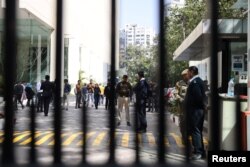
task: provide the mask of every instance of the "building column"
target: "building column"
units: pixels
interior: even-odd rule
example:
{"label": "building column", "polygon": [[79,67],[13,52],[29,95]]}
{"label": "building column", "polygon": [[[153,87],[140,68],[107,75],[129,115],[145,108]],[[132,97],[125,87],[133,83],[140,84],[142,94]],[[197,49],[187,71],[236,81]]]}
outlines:
{"label": "building column", "polygon": [[41,35],[38,35],[38,39],[37,52],[37,82],[41,81]]}

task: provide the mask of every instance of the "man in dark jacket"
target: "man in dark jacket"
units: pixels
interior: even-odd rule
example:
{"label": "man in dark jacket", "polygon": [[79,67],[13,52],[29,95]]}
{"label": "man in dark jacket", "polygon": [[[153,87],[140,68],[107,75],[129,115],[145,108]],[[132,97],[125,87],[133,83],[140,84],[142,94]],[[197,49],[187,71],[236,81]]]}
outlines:
{"label": "man in dark jacket", "polygon": [[185,98],[185,106],[187,117],[186,115],[187,120],[188,130],[188,134],[192,136],[192,142],[194,149],[193,153],[194,153],[191,157],[191,159],[196,160],[203,158],[202,157],[205,153],[204,148],[203,137],[202,133],[204,120],[204,111],[206,108],[206,103],[205,86],[203,81],[198,75],[198,68],[194,66],[192,66],[188,68],[188,75],[190,79]]}
{"label": "man in dark jacket", "polygon": [[136,105],[137,123],[137,129],[139,133],[146,133],[147,126],[146,113],[146,101],[148,97],[149,86],[144,77],[144,73],[145,72],[141,71],[139,72],[138,73],[138,82],[135,86],[134,89],[136,96]]}
{"label": "man in dark jacket", "polygon": [[48,116],[49,106],[51,99],[53,91],[53,83],[50,82],[49,79],[50,81],[50,77],[51,76],[47,75],[45,77],[45,82],[43,82],[41,86],[41,90],[43,91],[42,96],[43,96],[44,108],[44,115],[47,116]]}

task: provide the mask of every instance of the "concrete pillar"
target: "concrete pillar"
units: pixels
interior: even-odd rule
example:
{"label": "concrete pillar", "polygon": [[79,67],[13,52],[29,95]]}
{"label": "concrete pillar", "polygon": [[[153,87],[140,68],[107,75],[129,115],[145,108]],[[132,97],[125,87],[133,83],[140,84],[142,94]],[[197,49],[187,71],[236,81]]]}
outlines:
{"label": "concrete pillar", "polygon": [[38,39],[37,52],[37,82],[41,81],[41,35],[38,35]]}
{"label": "concrete pillar", "polygon": [[53,81],[54,81],[56,76],[55,77],[55,72],[56,58],[55,49],[56,51],[55,47],[56,49],[56,41],[55,43],[56,37],[55,38],[56,34],[54,30],[51,34],[51,39],[50,43],[51,43],[50,47],[51,45],[50,50],[50,71],[48,71],[50,75],[50,79]]}

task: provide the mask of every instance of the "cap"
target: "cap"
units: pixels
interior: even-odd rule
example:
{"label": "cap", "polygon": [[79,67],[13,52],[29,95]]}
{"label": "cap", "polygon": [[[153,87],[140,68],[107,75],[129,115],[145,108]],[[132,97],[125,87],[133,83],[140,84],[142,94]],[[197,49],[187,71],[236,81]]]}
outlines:
{"label": "cap", "polygon": [[188,73],[188,69],[186,69],[182,71],[181,75],[184,75]]}

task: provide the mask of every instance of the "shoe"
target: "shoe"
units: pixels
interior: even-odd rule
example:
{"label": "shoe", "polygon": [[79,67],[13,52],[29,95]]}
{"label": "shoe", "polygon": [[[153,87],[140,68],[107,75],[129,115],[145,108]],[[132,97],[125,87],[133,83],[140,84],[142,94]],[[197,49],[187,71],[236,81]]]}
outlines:
{"label": "shoe", "polygon": [[117,126],[120,126],[120,122],[119,123],[118,121]]}
{"label": "shoe", "polygon": [[48,114],[45,114],[45,116],[48,116]]}
{"label": "shoe", "polygon": [[69,108],[66,108],[66,112],[68,109]]}
{"label": "shoe", "polygon": [[127,126],[131,126],[130,122],[127,122]]}
{"label": "shoe", "polygon": [[189,158],[192,160],[198,160],[202,158],[202,155],[200,154],[194,154]]}

